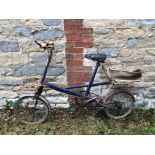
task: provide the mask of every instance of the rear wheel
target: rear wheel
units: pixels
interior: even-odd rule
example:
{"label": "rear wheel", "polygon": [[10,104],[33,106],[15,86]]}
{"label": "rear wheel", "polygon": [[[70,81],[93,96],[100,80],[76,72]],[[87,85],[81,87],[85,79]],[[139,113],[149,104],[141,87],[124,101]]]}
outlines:
{"label": "rear wheel", "polygon": [[21,98],[17,101],[16,107],[15,105],[14,112],[15,116],[19,122],[20,122],[27,125],[38,124],[40,124],[44,122],[47,118],[49,114],[49,107],[48,103],[46,103],[43,99],[39,97],[38,100],[37,104],[35,104],[36,102],[36,97],[34,96],[25,96]]}
{"label": "rear wheel", "polygon": [[131,113],[132,111],[135,100],[132,94],[125,90],[117,90],[112,92],[111,92],[106,99],[106,104],[111,104],[111,106],[107,107],[105,110],[106,113],[108,117],[112,118],[113,119],[121,119],[125,117]]}

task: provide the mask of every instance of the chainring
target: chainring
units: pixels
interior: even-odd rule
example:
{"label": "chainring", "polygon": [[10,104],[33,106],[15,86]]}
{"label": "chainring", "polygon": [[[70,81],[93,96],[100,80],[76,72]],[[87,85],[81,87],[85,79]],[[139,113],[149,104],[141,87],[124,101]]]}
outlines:
{"label": "chainring", "polygon": [[[85,102],[88,100],[86,98],[78,97],[75,98],[75,102],[78,106],[83,107],[88,107],[96,105],[96,103],[100,102],[101,98],[97,95],[91,92],[89,92],[88,96],[91,97],[96,97],[95,101],[89,102]],[[84,91],[79,92],[84,94],[86,92]]]}

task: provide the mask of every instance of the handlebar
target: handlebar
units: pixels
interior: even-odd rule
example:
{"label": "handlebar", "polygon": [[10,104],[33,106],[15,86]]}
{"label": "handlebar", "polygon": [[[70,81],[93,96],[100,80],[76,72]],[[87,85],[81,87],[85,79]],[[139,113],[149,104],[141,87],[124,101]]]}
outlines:
{"label": "handlebar", "polygon": [[40,48],[46,49],[49,48],[52,50],[54,50],[54,43],[52,42],[48,42],[42,41],[40,42],[35,40],[35,43],[40,46]]}
{"label": "handlebar", "polygon": [[52,42],[47,42],[43,41],[39,42],[35,40],[35,43],[40,46],[40,48],[44,49],[45,51],[47,49],[49,54],[48,55],[48,66],[49,66],[51,59],[52,61],[52,56],[54,48],[54,43]]}

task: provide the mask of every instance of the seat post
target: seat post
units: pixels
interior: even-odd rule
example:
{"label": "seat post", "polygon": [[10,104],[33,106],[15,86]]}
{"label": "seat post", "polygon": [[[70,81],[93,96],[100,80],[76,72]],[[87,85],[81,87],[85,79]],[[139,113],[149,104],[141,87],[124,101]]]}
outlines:
{"label": "seat post", "polygon": [[101,62],[97,61],[95,69],[93,73],[90,81],[85,93],[85,95],[88,95],[93,83],[98,69],[100,65],[100,63]]}

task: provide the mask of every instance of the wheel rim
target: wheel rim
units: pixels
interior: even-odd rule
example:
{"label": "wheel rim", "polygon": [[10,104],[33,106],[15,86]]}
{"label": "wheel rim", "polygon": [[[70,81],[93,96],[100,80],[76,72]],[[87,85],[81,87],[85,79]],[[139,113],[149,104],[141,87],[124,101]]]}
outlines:
{"label": "wheel rim", "polygon": [[116,119],[123,118],[129,114],[131,113],[133,107],[134,99],[132,95],[127,92],[123,91],[121,91],[123,92],[120,91],[116,92],[109,96],[107,100],[107,104],[109,103],[114,105],[112,106],[107,108],[106,111],[107,115],[111,117],[112,118]]}
{"label": "wheel rim", "polygon": [[15,114],[18,120],[23,123],[26,124],[38,124],[43,122],[46,118],[48,114],[48,109],[46,105],[41,99],[39,99],[37,104],[35,107],[35,103],[36,99],[33,97],[29,97],[27,98],[23,98],[20,100],[19,101],[15,109]]}

